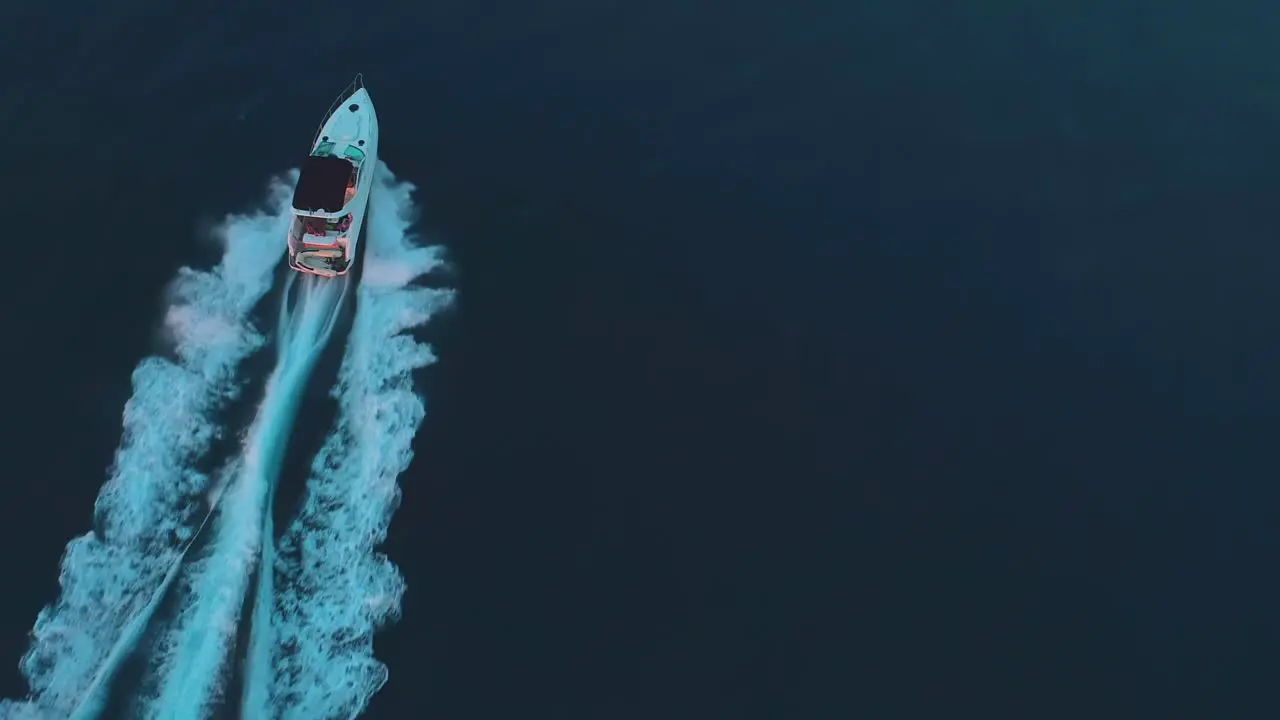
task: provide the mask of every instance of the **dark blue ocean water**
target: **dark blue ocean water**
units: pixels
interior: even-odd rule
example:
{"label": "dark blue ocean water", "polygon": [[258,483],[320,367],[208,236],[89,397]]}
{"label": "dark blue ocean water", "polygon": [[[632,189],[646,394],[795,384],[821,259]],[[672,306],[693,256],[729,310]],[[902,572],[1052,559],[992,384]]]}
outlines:
{"label": "dark blue ocean water", "polygon": [[[0,412],[2,600],[0,649],[15,666],[37,611],[53,597],[64,542],[90,528],[92,504],[116,444],[132,366],[156,347],[163,289],[180,264],[213,261],[201,228],[260,200],[267,177],[297,165],[330,98],[360,70],[380,110],[384,161],[420,188],[421,230],[448,246],[459,303],[428,332],[442,361],[421,375],[429,409],[387,549],[409,579],[403,620],[377,642],[392,678],[368,712],[370,718],[907,718],[966,712],[1005,718],[1274,717],[1279,635],[1280,484],[1276,483],[1280,351],[1276,315],[1280,9],[1269,3],[960,3],[484,2],[271,4],[196,0],[193,4],[31,5],[0,10],[0,126],[5,132],[6,279],[0,286],[6,399]],[[16,668],[0,675],[6,697],[23,692]]]}

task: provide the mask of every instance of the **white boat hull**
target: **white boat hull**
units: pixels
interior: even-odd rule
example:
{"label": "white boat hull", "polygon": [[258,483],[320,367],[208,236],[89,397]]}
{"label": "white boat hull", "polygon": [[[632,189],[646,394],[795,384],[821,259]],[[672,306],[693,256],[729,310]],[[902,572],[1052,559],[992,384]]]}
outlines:
{"label": "white boat hull", "polygon": [[365,223],[378,161],[378,120],[370,97],[359,76],[330,110],[315,138],[295,191],[288,240],[288,263],[291,268],[300,272],[328,277],[344,275],[354,267],[362,231]]}

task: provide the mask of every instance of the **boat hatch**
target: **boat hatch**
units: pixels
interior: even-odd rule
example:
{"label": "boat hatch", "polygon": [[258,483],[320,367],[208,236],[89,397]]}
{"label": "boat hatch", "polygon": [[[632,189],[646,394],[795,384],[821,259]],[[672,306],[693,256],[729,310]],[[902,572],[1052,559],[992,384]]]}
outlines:
{"label": "boat hatch", "polygon": [[344,149],[343,154],[346,157],[352,160],[354,164],[358,165],[365,159],[365,152],[354,146],[349,146]]}

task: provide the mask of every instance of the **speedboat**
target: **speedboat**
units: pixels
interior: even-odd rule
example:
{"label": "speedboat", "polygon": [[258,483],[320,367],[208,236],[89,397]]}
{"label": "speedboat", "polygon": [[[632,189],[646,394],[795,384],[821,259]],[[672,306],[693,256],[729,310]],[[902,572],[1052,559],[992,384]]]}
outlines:
{"label": "speedboat", "polygon": [[293,270],[328,277],[335,277],[347,273],[353,265],[362,227],[365,221],[377,163],[378,123],[375,111],[360,74],[333,104],[314,137],[310,154],[303,166],[292,199],[292,217],[288,233],[288,263]]}

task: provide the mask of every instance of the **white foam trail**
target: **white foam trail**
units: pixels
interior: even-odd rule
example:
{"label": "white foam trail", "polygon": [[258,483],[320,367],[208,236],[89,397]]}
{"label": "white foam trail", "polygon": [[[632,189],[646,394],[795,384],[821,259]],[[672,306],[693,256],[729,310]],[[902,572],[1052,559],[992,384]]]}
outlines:
{"label": "white foam trail", "polygon": [[39,614],[32,632],[32,644],[19,664],[31,690],[23,701],[0,701],[0,719],[95,717],[103,700],[101,690],[134,643],[155,606],[159,590],[200,522],[200,500],[209,480],[192,467],[218,433],[211,414],[239,392],[234,373],[240,362],[263,342],[247,317],[272,283],[272,272],[283,252],[281,239],[287,231],[288,201],[296,176],[272,183],[268,212],[228,218],[219,230],[225,246],[222,260],[211,272],[183,268],[172,286],[165,326],[175,344],[176,360],[148,357],[132,373],[134,393],[125,406],[123,438],[109,477],[94,506],[96,531],[71,540],[60,565],[61,596]]}
{"label": "white foam trail", "polygon": [[144,717],[190,719],[205,718],[211,704],[220,699],[228,651],[235,637],[248,583],[263,543],[264,519],[270,516],[270,502],[303,388],[332,331],[348,286],[348,278],[329,279],[303,278],[300,300],[290,313],[288,306],[294,275],[282,299],[279,364],[268,380],[262,403],[246,437],[243,454],[234,468],[233,480],[222,497],[209,546],[198,561],[192,563],[192,579],[185,587],[183,607],[153,654],[153,667],[157,668],[158,693],[145,704]]}
{"label": "white foam trail", "polygon": [[274,652],[270,664],[260,659],[255,672],[247,674],[241,717],[316,720],[355,718],[386,680],[387,668],[373,657],[373,631],[398,615],[404,582],[395,566],[374,548],[383,540],[400,495],[396,479],[412,460],[411,442],[425,414],[423,400],[413,390],[412,372],[435,361],[429,347],[406,334],[453,300],[453,292],[411,287],[411,283],[442,262],[440,247],[418,247],[409,229],[414,221],[413,185],[399,181],[380,163],[379,182],[371,199],[368,243],[353,325],[334,393],[340,406],[338,422],[313,464],[303,508],[284,536],[276,563],[278,593],[270,626],[253,625],[255,649]]}
{"label": "white foam trail", "polygon": [[[272,648],[265,646],[273,641],[273,635],[270,631],[270,616],[274,595],[274,573],[272,569],[275,563],[274,532],[273,513],[269,507],[263,514],[261,535],[264,539],[258,565],[258,585],[253,604],[250,639],[245,658],[243,673],[246,678],[254,678],[263,673],[269,673]],[[291,326],[288,304],[281,303],[280,327]],[[255,694],[262,684],[245,680],[244,685],[244,698]],[[331,317],[329,327],[324,331],[327,338],[339,316],[336,311]],[[280,358],[282,364],[286,363],[288,345],[282,344]],[[343,298],[347,294],[344,287]]]}

